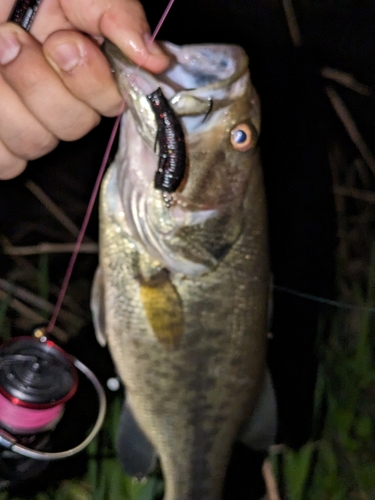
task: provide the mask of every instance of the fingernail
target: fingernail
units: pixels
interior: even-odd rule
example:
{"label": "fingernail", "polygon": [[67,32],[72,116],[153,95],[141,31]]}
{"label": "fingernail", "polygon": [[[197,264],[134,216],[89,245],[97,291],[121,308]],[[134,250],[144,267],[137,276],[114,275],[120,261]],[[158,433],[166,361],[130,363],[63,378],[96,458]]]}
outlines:
{"label": "fingernail", "polygon": [[143,37],[146,47],[151,54],[158,56],[162,56],[167,57],[167,56],[155,41],[153,41],[150,35],[151,34],[146,33]]}
{"label": "fingernail", "polygon": [[50,56],[54,61],[63,71],[68,72],[72,71],[81,64],[83,58],[77,45],[73,43],[63,43],[53,48],[50,52]]}
{"label": "fingernail", "polygon": [[5,65],[13,61],[18,55],[20,51],[21,47],[20,43],[16,35],[12,33],[2,33],[0,36],[0,64]]}

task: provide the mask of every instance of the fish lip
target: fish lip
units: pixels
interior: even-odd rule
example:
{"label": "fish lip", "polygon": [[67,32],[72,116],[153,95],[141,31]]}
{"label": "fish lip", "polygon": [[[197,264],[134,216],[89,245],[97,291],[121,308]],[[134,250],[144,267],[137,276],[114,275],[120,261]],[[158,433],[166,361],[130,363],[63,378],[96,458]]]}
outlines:
{"label": "fish lip", "polygon": [[213,54],[220,54],[228,59],[237,61],[237,65],[232,67],[233,69],[228,77],[218,79],[214,82],[197,88],[187,88],[181,85],[177,85],[173,80],[171,86],[177,91],[198,91],[202,89],[213,90],[220,88],[225,88],[233,82],[238,80],[244,74],[248,72],[248,58],[244,50],[239,45],[231,44],[199,44],[177,45],[167,41],[163,41],[159,44],[171,58],[172,62],[166,70],[158,75],[158,80],[163,81],[165,78],[165,83],[168,84],[168,75],[173,67],[178,65],[182,66],[186,66],[186,61],[190,60],[187,55],[207,52],[209,51]]}
{"label": "fish lip", "polygon": [[[200,85],[199,88],[212,89],[227,87],[230,83],[239,79],[248,69],[248,58],[243,48],[238,45],[232,44],[199,44],[177,45],[167,41],[162,41],[158,43],[170,57],[171,62],[167,69],[156,77],[150,73],[132,63],[115,45],[107,39],[102,46],[102,50],[109,60],[112,66],[112,70],[116,72],[119,66],[126,67],[132,72],[136,71],[155,85],[151,91],[155,90],[161,83],[163,86],[163,92],[168,93],[168,90],[176,93],[183,90],[199,90],[194,88],[189,88],[170,78],[171,71],[177,66],[190,67],[192,75],[199,72],[193,69],[195,65],[203,74],[208,63],[213,55],[218,55],[223,59],[237,62],[232,67],[227,70],[228,76],[224,78],[219,78],[214,82],[210,84]],[[212,69],[217,75],[220,71],[220,66],[222,67],[221,72],[225,72],[224,62],[218,62]],[[199,56],[208,62],[203,64],[199,61]],[[208,52],[212,55],[208,58]],[[196,60],[200,64],[195,64]],[[195,56],[190,57],[191,53]]]}
{"label": "fish lip", "polygon": [[[158,76],[158,83],[166,96],[170,101],[171,106],[179,116],[191,116],[206,115],[209,109],[210,113],[222,108],[227,107],[244,93],[244,85],[239,84],[248,80],[248,58],[244,50],[239,45],[217,44],[196,44],[179,46],[165,41],[160,44],[170,57],[172,62],[166,70]],[[180,84],[176,81],[175,68],[183,68],[184,76],[186,80],[198,79],[198,86],[189,88],[186,84]],[[210,76],[216,79],[211,83],[200,84],[199,78]],[[225,71],[219,69],[223,61],[230,61],[231,67]],[[216,63],[211,64],[211,73],[209,72],[210,56],[216,56]],[[203,61],[196,65],[193,59],[197,59],[197,54],[202,56]]]}
{"label": "fish lip", "polygon": [[248,71],[248,58],[244,50],[239,45],[213,44],[198,44],[178,46],[170,42],[160,42],[165,52],[171,56],[171,63],[166,71],[156,76],[135,65],[127,59],[115,45],[106,40],[103,46],[103,50],[110,62],[121,94],[127,102],[128,108],[135,120],[137,128],[149,150],[155,152],[155,140],[158,130],[157,122],[150,102],[146,97],[160,87],[176,115],[181,118],[185,133],[190,133],[206,127],[206,118],[215,116],[216,111],[224,109],[228,107],[244,94],[251,83]]}
{"label": "fish lip", "polygon": [[[180,115],[190,116],[204,113],[207,108],[207,95],[215,96],[215,101],[221,101],[221,107],[227,106],[239,96],[223,99],[220,91],[228,92],[229,88],[247,74],[248,66],[248,58],[244,50],[239,45],[219,44],[196,44],[179,46],[167,41],[159,42],[163,49],[170,56],[171,62],[168,68],[156,77],[130,61],[122,53],[114,44],[106,40],[103,46],[103,50],[110,62],[122,95],[134,101],[140,98],[140,92],[145,96],[160,87],[163,93],[170,102],[175,111]],[[191,81],[195,79],[207,77],[216,78],[213,82],[193,87],[178,82],[178,68],[180,68],[179,79],[183,71],[183,77]],[[187,97],[194,100],[197,108],[195,112],[191,112],[191,103],[186,110],[180,101],[185,102]],[[216,56],[215,62],[211,64],[211,72],[204,69],[209,64],[210,58],[208,54]],[[225,62],[231,61],[232,67],[220,69]],[[142,102],[142,106],[147,106],[146,102]],[[120,78],[121,74],[126,78]]]}

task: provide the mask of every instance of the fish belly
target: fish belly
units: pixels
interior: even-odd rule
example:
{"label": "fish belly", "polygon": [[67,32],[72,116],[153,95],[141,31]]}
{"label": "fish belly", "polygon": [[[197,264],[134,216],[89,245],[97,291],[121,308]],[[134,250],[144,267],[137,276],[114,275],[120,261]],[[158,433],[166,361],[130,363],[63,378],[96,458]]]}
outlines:
{"label": "fish belly", "polygon": [[245,221],[241,235],[214,271],[198,277],[169,276],[182,303],[182,336],[177,347],[168,349],[158,340],[149,323],[142,303],[140,290],[141,282],[140,270],[146,266],[149,257],[140,250],[138,245],[115,220],[110,210],[115,195],[108,185],[114,186],[114,171],[110,169],[103,184],[102,195],[100,245],[101,249],[100,264],[103,272],[105,292],[106,333],[110,350],[118,372],[126,387],[127,402],[139,425],[155,448],[160,459],[165,483],[165,500],[219,500],[232,444],[244,419],[253,411],[265,370],[266,318],[268,292],[268,263],[264,199],[260,179],[254,177],[248,194],[249,201],[257,194],[257,203],[245,203]]}

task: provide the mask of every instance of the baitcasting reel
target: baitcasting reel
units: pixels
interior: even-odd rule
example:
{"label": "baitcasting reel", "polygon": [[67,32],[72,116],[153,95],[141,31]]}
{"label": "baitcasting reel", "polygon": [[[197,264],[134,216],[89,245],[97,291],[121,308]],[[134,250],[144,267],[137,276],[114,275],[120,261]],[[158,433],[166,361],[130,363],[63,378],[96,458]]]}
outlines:
{"label": "baitcasting reel", "polygon": [[[77,359],[69,355],[45,336],[42,329],[37,329],[33,337],[17,337],[3,344],[0,348],[0,472],[7,460],[24,457],[46,462],[69,457],[83,450],[97,434],[102,425],[106,410],[106,400],[103,388],[91,370]],[[94,387],[98,398],[99,407],[97,419],[90,433],[79,445],[67,450],[59,452],[44,451],[48,440],[48,433],[54,430],[63,415],[65,403],[73,397],[76,392],[78,384],[78,371],[85,375]],[[0,476],[7,476],[7,472]]]}

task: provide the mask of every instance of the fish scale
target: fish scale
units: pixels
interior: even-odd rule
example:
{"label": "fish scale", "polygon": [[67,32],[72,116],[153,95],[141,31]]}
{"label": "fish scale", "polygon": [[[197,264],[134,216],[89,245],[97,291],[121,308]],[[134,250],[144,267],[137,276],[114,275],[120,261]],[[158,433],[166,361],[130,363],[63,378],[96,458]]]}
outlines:
{"label": "fish scale", "polygon": [[[187,178],[181,191],[174,194],[171,208],[163,205],[161,192],[152,191],[153,176],[159,160],[150,146],[155,138],[144,139],[145,129],[138,122],[151,114],[141,109],[148,104],[134,96],[121,125],[119,151],[102,184],[100,206],[100,285],[104,293],[92,306],[98,333],[105,336],[118,373],[126,387],[126,404],[140,431],[151,444],[160,460],[165,484],[165,500],[219,500],[232,445],[244,421],[253,412],[264,379],[267,311],[269,280],[266,211],[261,168],[254,141],[247,152],[237,152],[230,142],[230,130],[241,121],[259,128],[254,118],[260,111],[254,109],[254,93],[248,74],[243,68],[246,57],[241,48],[225,46],[187,46],[180,48],[167,44],[182,68],[189,63],[184,51],[206,58],[213,50],[218,59],[218,74],[225,58],[232,57],[234,70],[231,76],[222,80],[218,76],[213,85],[212,97],[239,81],[237,95],[225,95],[224,110],[212,112],[203,123],[185,121],[183,106],[178,111],[184,128],[189,162]],[[154,77],[138,69],[131,77],[132,65],[109,50],[108,55],[122,88],[130,83],[146,94],[149,85],[162,86],[171,95],[170,78]],[[123,445],[122,450],[135,450],[129,435],[129,446]],[[100,324],[98,311],[106,313],[104,324]],[[225,191],[225,184],[232,181],[237,187]],[[200,148],[203,143],[206,150],[203,160]],[[194,88],[194,99],[200,100],[198,91]],[[141,176],[132,174],[132,170],[145,172]],[[122,462],[132,461],[130,454]],[[148,471],[138,470],[140,476]]]}

